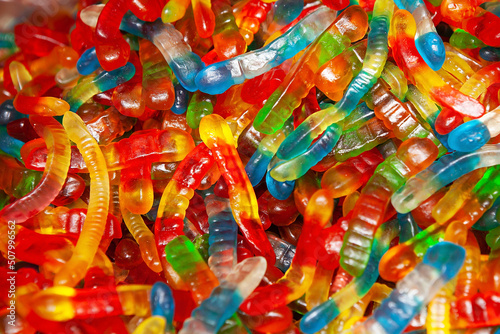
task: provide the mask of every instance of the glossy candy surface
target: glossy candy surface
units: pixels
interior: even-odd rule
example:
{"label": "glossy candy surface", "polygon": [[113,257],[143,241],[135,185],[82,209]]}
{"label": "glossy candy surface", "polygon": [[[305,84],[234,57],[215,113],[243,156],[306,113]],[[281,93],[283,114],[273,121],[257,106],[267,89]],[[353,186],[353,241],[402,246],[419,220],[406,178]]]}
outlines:
{"label": "glossy candy surface", "polygon": [[377,167],[373,175],[364,187],[353,211],[348,230],[344,238],[344,242],[341,252],[341,265],[348,272],[356,277],[361,275],[368,263],[370,251],[374,233],[385,217],[390,196],[409,178],[427,167],[437,156],[437,148],[430,140],[413,138],[406,141],[401,145],[395,155],[389,157]]}
{"label": "glossy candy surface", "polygon": [[451,334],[496,333],[500,323],[500,6],[497,1],[452,0],[85,0],[29,5],[0,0],[0,236],[0,332],[11,334],[113,333],[120,334],[194,334],[407,333]]}
{"label": "glossy candy surface", "polygon": [[218,94],[222,93],[234,85],[242,83],[246,79],[251,79],[266,72],[272,68],[277,66],[287,59],[291,58],[315,39],[331,22],[336,16],[335,12],[325,8],[321,8],[307,16],[291,29],[261,49],[220,62],[215,63],[200,71],[196,78],[196,85],[201,91],[211,94]]}

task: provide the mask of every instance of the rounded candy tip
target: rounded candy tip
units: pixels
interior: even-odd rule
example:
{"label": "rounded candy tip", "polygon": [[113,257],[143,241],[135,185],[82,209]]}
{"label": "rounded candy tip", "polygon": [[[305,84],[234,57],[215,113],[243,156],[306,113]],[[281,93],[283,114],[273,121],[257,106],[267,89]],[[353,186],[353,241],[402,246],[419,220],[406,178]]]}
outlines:
{"label": "rounded candy tip", "polygon": [[465,259],[465,249],[462,247],[456,244],[448,242],[441,242],[430,248],[424,256],[423,263],[433,267],[440,272],[442,279],[446,282],[453,278],[460,270]]}

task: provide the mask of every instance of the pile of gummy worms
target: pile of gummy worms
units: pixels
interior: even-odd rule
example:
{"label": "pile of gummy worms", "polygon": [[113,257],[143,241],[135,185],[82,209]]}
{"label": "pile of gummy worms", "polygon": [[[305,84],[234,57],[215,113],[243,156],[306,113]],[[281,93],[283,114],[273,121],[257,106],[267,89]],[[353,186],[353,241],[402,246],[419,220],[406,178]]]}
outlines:
{"label": "pile of gummy worms", "polygon": [[473,0],[177,0],[82,0],[38,21],[34,13],[0,34],[0,332],[9,334],[110,333],[124,334],[293,333],[500,333],[500,2]]}

